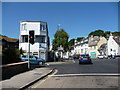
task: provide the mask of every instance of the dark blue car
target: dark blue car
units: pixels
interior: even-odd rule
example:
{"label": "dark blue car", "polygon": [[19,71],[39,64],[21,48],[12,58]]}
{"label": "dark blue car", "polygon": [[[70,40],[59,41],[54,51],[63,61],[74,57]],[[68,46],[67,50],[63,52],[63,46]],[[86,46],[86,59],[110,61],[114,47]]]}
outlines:
{"label": "dark blue car", "polygon": [[92,64],[92,61],[89,55],[90,54],[81,54],[79,60],[79,64],[82,64],[87,63]]}
{"label": "dark blue car", "polygon": [[[30,55],[30,64],[35,65],[44,65],[46,61],[44,59],[40,58],[36,57],[38,56]],[[28,55],[23,55],[22,57],[21,55],[21,60],[24,61],[28,61]]]}

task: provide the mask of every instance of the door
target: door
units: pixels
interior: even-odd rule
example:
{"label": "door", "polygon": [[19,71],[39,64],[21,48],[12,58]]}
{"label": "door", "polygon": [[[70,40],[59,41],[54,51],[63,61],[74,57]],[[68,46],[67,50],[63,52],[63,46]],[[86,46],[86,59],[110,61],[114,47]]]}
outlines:
{"label": "door", "polygon": [[43,59],[45,59],[45,51],[40,51],[40,56],[39,57]]}

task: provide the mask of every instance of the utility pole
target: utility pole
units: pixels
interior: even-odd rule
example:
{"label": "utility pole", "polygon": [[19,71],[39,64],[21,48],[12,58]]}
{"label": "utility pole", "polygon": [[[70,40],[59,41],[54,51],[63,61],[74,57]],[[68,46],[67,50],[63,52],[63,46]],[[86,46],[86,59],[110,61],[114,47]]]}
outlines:
{"label": "utility pole", "polygon": [[30,41],[28,39],[28,69],[30,69]]}

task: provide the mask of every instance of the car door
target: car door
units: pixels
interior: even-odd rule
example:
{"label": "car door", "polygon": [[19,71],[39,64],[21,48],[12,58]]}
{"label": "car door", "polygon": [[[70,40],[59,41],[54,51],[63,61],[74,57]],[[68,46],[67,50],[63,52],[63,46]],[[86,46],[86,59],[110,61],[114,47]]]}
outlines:
{"label": "car door", "polygon": [[36,56],[30,56],[30,62],[34,64],[38,62],[37,61],[35,57]]}

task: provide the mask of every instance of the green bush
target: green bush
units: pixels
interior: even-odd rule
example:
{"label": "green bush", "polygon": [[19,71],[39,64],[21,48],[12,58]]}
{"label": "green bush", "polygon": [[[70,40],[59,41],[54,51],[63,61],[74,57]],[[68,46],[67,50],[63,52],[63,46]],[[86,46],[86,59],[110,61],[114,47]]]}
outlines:
{"label": "green bush", "polygon": [[8,47],[7,49],[3,50],[2,57],[2,64],[6,64],[20,62],[21,61],[20,58],[20,50],[13,47]]}

